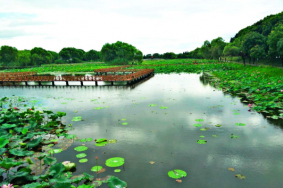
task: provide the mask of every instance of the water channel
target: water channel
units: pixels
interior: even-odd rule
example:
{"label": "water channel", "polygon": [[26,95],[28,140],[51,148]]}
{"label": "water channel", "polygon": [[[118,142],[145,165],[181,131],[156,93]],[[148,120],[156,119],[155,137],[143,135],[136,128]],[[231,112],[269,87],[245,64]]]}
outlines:
{"label": "water channel", "polygon": [[[76,134],[79,139],[86,138],[99,139],[97,138],[117,139],[117,143],[99,147],[95,146],[94,142],[85,142],[75,141],[67,150],[55,155],[58,162],[69,161],[77,163],[77,169],[72,175],[77,175],[85,172],[97,176],[90,168],[95,165],[95,156],[99,158],[99,164],[107,170],[98,176],[114,175],[127,182],[129,188],[229,188],[277,188],[282,187],[283,181],[282,175],[283,171],[283,143],[282,120],[267,120],[263,115],[253,111],[249,112],[247,106],[237,97],[231,96],[210,86],[200,74],[155,74],[155,76],[134,87],[122,86],[56,86],[28,87],[22,86],[0,87],[0,97],[10,97],[14,95],[27,98],[39,109],[49,109],[55,112],[59,111],[68,113],[63,119],[67,125],[72,124],[74,129],[69,134]],[[115,173],[113,168],[105,167],[105,161],[112,157],[125,157],[125,166],[120,173]],[[178,183],[173,179],[168,177],[168,171],[179,169],[187,171],[187,177],[182,178],[182,183]],[[76,156],[79,152],[75,151],[74,148],[83,144],[87,146],[88,150],[84,151],[87,155],[88,162],[81,164]],[[72,117],[82,116],[83,121],[72,122]],[[244,175],[247,179],[239,179],[234,176],[238,174]],[[196,142],[200,139],[206,140],[208,144],[200,144]],[[123,125],[121,119],[126,119],[127,125]],[[246,124],[245,126],[237,126],[236,122]],[[239,138],[231,138],[231,134],[239,136]],[[194,127],[198,123],[203,125],[200,127]],[[101,188],[106,188],[108,184],[103,184]],[[98,107],[104,107],[103,109],[94,110]],[[161,110],[161,106],[169,108]],[[204,119],[197,123],[196,119]],[[227,170],[232,167],[235,171]],[[222,127],[215,127],[218,123]],[[155,103],[157,106],[148,106]],[[208,128],[204,131],[199,129]]]}

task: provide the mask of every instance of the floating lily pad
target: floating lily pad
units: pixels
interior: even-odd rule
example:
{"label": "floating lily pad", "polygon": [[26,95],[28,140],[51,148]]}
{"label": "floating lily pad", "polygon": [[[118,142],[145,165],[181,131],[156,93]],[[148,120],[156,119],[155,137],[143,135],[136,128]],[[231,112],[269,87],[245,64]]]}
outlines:
{"label": "floating lily pad", "polygon": [[126,182],[121,180],[118,178],[114,176],[111,176],[107,181],[107,183],[109,187],[110,188],[125,188],[127,187],[127,183]]}
{"label": "floating lily pad", "polygon": [[82,121],[82,117],[80,116],[76,116],[78,117],[73,117],[72,121]]}
{"label": "floating lily pad", "polygon": [[99,138],[101,139],[96,139],[95,142],[97,143],[106,142],[108,140],[105,138]]}
{"label": "floating lily pad", "polygon": [[160,109],[167,109],[169,107],[161,106]]}
{"label": "floating lily pad", "polygon": [[275,115],[274,115],[270,118],[274,119],[278,119],[279,117]]}
{"label": "floating lily pad", "polygon": [[202,131],[206,131],[208,129],[204,128],[199,129]]}
{"label": "floating lily pad", "polygon": [[122,125],[129,125],[127,124],[129,123],[126,122],[122,123]]}
{"label": "floating lily pad", "polygon": [[128,120],[124,118],[120,120],[125,121]]}
{"label": "floating lily pad", "polygon": [[33,151],[29,151],[20,149],[12,149],[8,151],[13,155],[18,156],[30,156],[34,154],[34,152]]}
{"label": "floating lily pad", "polygon": [[115,139],[111,139],[106,142],[110,143],[117,143],[117,140]]}
{"label": "floating lily pad", "polygon": [[80,159],[79,161],[80,163],[84,163],[88,161],[88,159]]}
{"label": "floating lily pad", "polygon": [[92,138],[84,138],[86,139],[82,139],[79,141],[84,142],[88,142],[92,141]]}
{"label": "floating lily pad", "polygon": [[118,167],[123,165],[124,163],[124,158],[118,157],[113,157],[115,158],[111,158],[107,159],[105,165],[109,167]]}
{"label": "floating lily pad", "polygon": [[151,104],[148,106],[153,107],[158,106],[155,104]]}
{"label": "floating lily pad", "polygon": [[205,120],[202,119],[195,119],[195,121],[201,122]]}
{"label": "floating lily pad", "polygon": [[202,144],[206,144],[208,142],[205,140],[197,140],[197,143]]}
{"label": "floating lily pad", "polygon": [[197,127],[201,127],[203,125],[199,124],[194,124],[193,126]]}
{"label": "floating lily pad", "polygon": [[239,179],[245,179],[246,177],[240,174],[236,174],[235,177],[237,177]]}
{"label": "floating lily pad", "polygon": [[199,137],[203,138],[206,137],[202,135]]}
{"label": "floating lily pad", "polygon": [[231,133],[231,138],[239,138],[239,136],[232,134]]}
{"label": "floating lily pad", "polygon": [[92,167],[91,171],[97,172],[101,170],[103,167],[101,166],[95,166],[93,167]]}
{"label": "floating lily pad", "polygon": [[241,126],[245,126],[247,124],[241,123],[237,123],[234,125]]}
{"label": "floating lily pad", "polygon": [[0,148],[4,148],[9,142],[9,139],[4,138],[0,138]]}
{"label": "floating lily pad", "polygon": [[184,177],[188,176],[187,175],[187,173],[185,171],[177,169],[173,170],[168,172],[168,176],[174,179],[178,179]]}
{"label": "floating lily pad", "polygon": [[235,115],[237,115],[241,114],[237,112],[235,113],[233,114]]}
{"label": "floating lily pad", "polygon": [[87,156],[85,153],[79,153],[81,154],[77,154],[76,157],[79,158],[83,158]]}
{"label": "floating lily pad", "polygon": [[102,107],[97,107],[93,109],[98,110],[103,109],[103,107]]}
{"label": "floating lily pad", "polygon": [[62,149],[53,149],[48,152],[52,154],[57,153],[55,154],[60,153],[64,150]]}
{"label": "floating lily pad", "polygon": [[214,137],[219,137],[216,135],[211,135]]}
{"label": "floating lily pad", "polygon": [[222,127],[221,126],[220,124],[218,124],[214,126],[218,127]]}
{"label": "floating lily pad", "polygon": [[109,143],[106,141],[105,142],[101,142],[94,144],[99,147],[107,145]]}
{"label": "floating lily pad", "polygon": [[73,149],[79,152],[84,151],[88,149],[88,147],[84,146],[78,146]]}
{"label": "floating lily pad", "polygon": [[114,172],[119,173],[117,172],[121,172],[121,169],[115,169]]}

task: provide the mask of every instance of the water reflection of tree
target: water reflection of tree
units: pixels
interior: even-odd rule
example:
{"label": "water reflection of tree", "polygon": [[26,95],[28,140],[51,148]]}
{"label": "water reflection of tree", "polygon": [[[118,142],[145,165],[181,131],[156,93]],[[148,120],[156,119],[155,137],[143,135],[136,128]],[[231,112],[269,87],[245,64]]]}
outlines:
{"label": "water reflection of tree", "polygon": [[202,84],[205,86],[209,84],[209,81],[210,77],[206,76],[208,75],[202,74],[199,78]]}

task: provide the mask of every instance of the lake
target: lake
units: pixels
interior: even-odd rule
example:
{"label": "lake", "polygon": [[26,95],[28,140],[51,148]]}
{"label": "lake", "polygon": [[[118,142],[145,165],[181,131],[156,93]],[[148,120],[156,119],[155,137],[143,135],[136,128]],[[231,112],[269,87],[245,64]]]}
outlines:
{"label": "lake", "polygon": [[[97,176],[91,169],[95,165],[95,157],[98,156],[98,164],[104,167],[106,171],[98,175],[103,178],[108,175],[114,175],[127,183],[129,188],[217,188],[249,188],[253,187],[260,188],[277,188],[282,187],[283,161],[283,143],[282,120],[271,120],[256,112],[248,111],[249,107],[238,98],[227,94],[209,85],[206,79],[200,74],[155,74],[153,77],[133,87],[127,86],[73,86],[11,87],[0,87],[0,97],[5,97],[19,96],[27,99],[39,109],[49,109],[53,111],[67,112],[67,116],[62,119],[67,125],[72,124],[74,129],[69,134],[76,134],[79,139],[88,138],[99,139],[97,138],[117,139],[117,143],[111,144],[101,147],[95,146],[95,142],[84,142],[76,141],[63,152],[55,155],[59,162],[70,161],[77,163],[77,169],[72,175],[78,175],[84,172]],[[112,157],[120,157],[125,158],[125,164],[120,173],[115,173],[113,168],[105,167],[105,161]],[[179,183],[174,179],[168,177],[168,171],[179,169],[187,171],[187,176],[181,179],[183,183]],[[80,163],[76,155],[80,153],[73,149],[83,144],[87,146],[88,150],[84,151],[87,155],[88,162]],[[76,116],[82,116],[83,121],[72,122],[72,118]],[[245,179],[238,179],[235,174],[240,174],[246,177]],[[197,140],[207,140],[206,144],[198,144]],[[108,184],[103,184],[101,188],[106,188]],[[97,111],[96,107],[104,107]],[[200,123],[201,127],[193,126]],[[236,126],[241,123],[246,126]],[[129,124],[122,125],[123,121]],[[231,134],[236,137],[231,139]]]}

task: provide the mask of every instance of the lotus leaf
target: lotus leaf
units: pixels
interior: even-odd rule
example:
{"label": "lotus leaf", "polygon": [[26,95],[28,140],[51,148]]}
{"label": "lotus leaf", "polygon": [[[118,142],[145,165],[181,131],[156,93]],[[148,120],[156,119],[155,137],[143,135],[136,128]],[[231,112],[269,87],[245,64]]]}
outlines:
{"label": "lotus leaf", "polygon": [[187,175],[187,173],[185,171],[177,169],[176,169],[172,171],[170,171],[168,172],[168,176],[174,179],[178,179],[184,177],[188,176]]}
{"label": "lotus leaf", "polygon": [[79,161],[80,163],[84,163],[88,161],[88,159],[80,159]]}
{"label": "lotus leaf", "polygon": [[38,183],[40,182],[37,182],[29,184],[24,185],[22,188],[41,188],[48,187],[50,184],[46,182],[42,181],[43,182]]}
{"label": "lotus leaf", "polygon": [[8,150],[6,148],[0,148],[0,155],[2,155]]}
{"label": "lotus leaf", "polygon": [[199,124],[194,124],[193,126],[197,127],[201,127],[203,125]]}
{"label": "lotus leaf", "polygon": [[27,151],[20,149],[12,149],[8,151],[13,155],[18,156],[30,156],[34,154],[34,152],[32,151]]}
{"label": "lotus leaf", "polygon": [[70,171],[72,169],[76,168],[76,164],[74,163],[66,163],[68,164],[63,164],[65,168],[66,171]]}
{"label": "lotus leaf", "polygon": [[158,106],[155,104],[151,104],[148,106],[153,107]]}
{"label": "lotus leaf", "polygon": [[235,177],[237,177],[239,179],[245,179],[246,177],[240,174],[236,174]]}
{"label": "lotus leaf", "polygon": [[76,157],[79,158],[83,158],[87,156],[85,153],[79,153],[81,154],[77,154]]}
{"label": "lotus leaf", "polygon": [[107,181],[107,183],[109,187],[110,188],[125,188],[127,187],[127,183],[126,182],[121,180],[118,178],[114,176],[111,176]]}
{"label": "lotus leaf", "polygon": [[95,177],[89,174],[84,172],[83,174],[85,177],[85,179],[90,181],[90,180],[94,178]]}
{"label": "lotus leaf", "polygon": [[33,148],[39,145],[42,140],[42,137],[37,137],[39,138],[34,139],[27,143],[27,145],[29,148]]}
{"label": "lotus leaf", "polygon": [[80,116],[76,116],[78,117],[73,117],[72,121],[81,121],[82,119],[82,117]]}
{"label": "lotus leaf", "polygon": [[28,130],[29,129],[25,128],[20,132],[24,135],[27,134]]}
{"label": "lotus leaf", "polygon": [[106,140],[105,142],[100,142],[95,144],[97,147],[98,145],[98,147],[107,145],[108,143]]}
{"label": "lotus leaf", "polygon": [[199,129],[202,131],[206,131],[208,129],[204,128]]}
{"label": "lotus leaf", "polygon": [[205,120],[202,119],[195,119],[195,121],[201,122]]}
{"label": "lotus leaf", "polygon": [[92,141],[92,138],[84,138],[86,139],[81,139],[81,142],[88,142]]}
{"label": "lotus leaf", "polygon": [[218,124],[214,126],[218,127],[222,127],[221,126],[220,124]]}
{"label": "lotus leaf", "polygon": [[99,138],[101,139],[96,139],[95,142],[98,143],[105,142],[106,141],[107,143],[107,139],[105,138]]}
{"label": "lotus leaf", "polygon": [[56,162],[57,161],[56,158],[46,157],[44,159],[44,165],[51,165],[51,164]]}
{"label": "lotus leaf", "polygon": [[0,161],[0,167],[2,167],[6,169],[7,170],[11,168],[12,167],[17,166],[23,163],[15,161],[11,158],[5,158],[4,160]]}
{"label": "lotus leaf", "polygon": [[234,125],[241,126],[245,126],[247,124],[241,123],[237,123]]}
{"label": "lotus leaf", "polygon": [[2,124],[1,128],[4,129],[8,129],[13,128],[17,126],[16,124]]}
{"label": "lotus leaf", "polygon": [[167,109],[169,107],[161,106],[160,109]]}
{"label": "lotus leaf", "polygon": [[128,120],[124,118],[120,120],[125,121]]}
{"label": "lotus leaf", "polygon": [[57,153],[55,154],[60,153],[64,150],[62,149],[53,149],[49,151],[50,154],[54,154]]}
{"label": "lotus leaf", "polygon": [[84,146],[78,146],[74,148],[75,150],[79,152],[84,151],[88,149],[88,147]]}
{"label": "lotus leaf", "polygon": [[199,137],[203,138],[206,137],[202,135]]}
{"label": "lotus leaf", "polygon": [[76,184],[79,184],[83,179],[84,181],[84,177],[83,176],[79,176],[81,177],[78,177],[74,179],[73,180],[72,182]]}
{"label": "lotus leaf", "polygon": [[216,135],[211,135],[214,137],[219,137]]}
{"label": "lotus leaf", "polygon": [[1,137],[0,138],[0,148],[4,148],[9,142],[9,139],[8,139]]}
{"label": "lotus leaf", "polygon": [[108,143],[117,143],[117,140],[115,139],[112,139],[108,140]]}
{"label": "lotus leaf", "polygon": [[197,143],[202,144],[206,144],[208,142],[205,140],[197,140]]}
{"label": "lotus leaf", "polygon": [[98,110],[103,109],[103,107],[102,107],[97,107],[93,109]]}
{"label": "lotus leaf", "polygon": [[121,169],[115,169],[114,172],[119,173],[117,172],[121,172]]}
{"label": "lotus leaf", "polygon": [[55,177],[60,177],[65,169],[64,165],[61,163],[57,163],[53,165],[52,165],[49,170],[49,175],[54,177],[57,178]]}
{"label": "lotus leaf", "polygon": [[91,171],[97,172],[101,170],[103,167],[101,166],[95,166],[93,167],[92,167]]}
{"label": "lotus leaf", "polygon": [[239,138],[239,136],[232,134],[231,133],[231,138]]}
{"label": "lotus leaf", "polygon": [[113,157],[115,158],[111,158],[107,159],[105,164],[107,165],[105,166],[112,167],[118,167],[123,165],[124,163],[124,158],[118,157]]}
{"label": "lotus leaf", "polygon": [[122,125],[128,125],[128,123],[127,122],[123,122]]}

